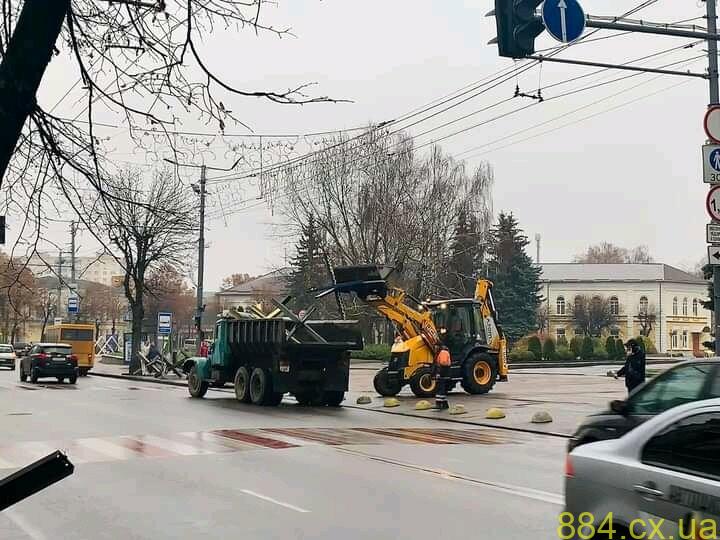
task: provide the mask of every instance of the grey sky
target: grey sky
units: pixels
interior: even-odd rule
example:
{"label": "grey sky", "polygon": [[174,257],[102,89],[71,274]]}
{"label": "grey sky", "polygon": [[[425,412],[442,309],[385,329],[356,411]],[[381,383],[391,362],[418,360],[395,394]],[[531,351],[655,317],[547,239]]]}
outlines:
{"label": "grey sky", "polygon": [[[641,75],[561,99],[550,100],[441,142],[444,150],[467,158],[470,167],[487,158],[496,172],[495,210],[513,211],[530,238],[537,232],[543,235],[542,257],[546,262],[565,262],[589,244],[607,240],[628,247],[646,243],[657,260],[671,264],[695,264],[704,254],[705,191],[701,175],[702,116],[707,102],[707,83],[700,79]],[[228,82],[250,90],[284,88],[303,82],[318,82],[310,93],[352,99],[354,103],[283,106],[250,99],[229,98],[224,102],[258,133],[299,133],[352,127],[393,118],[509,66],[513,61],[498,58],[496,47],[485,45],[495,34],[494,19],[483,17],[491,7],[492,0],[378,0],[354,1],[280,0],[278,7],[266,6],[263,17],[277,26],[291,26],[297,38],[279,39],[247,30],[238,35],[219,33],[204,38],[204,53],[210,63]],[[277,213],[262,204],[209,225],[206,288],[216,289],[223,276],[236,272],[260,273],[283,263],[284,245],[270,236],[272,223],[281,223]],[[669,48],[689,41],[632,34],[569,48],[562,57],[622,62]],[[415,134],[512,96],[514,80],[409,130]],[[595,70],[547,63],[520,76],[518,84],[526,92]],[[700,16],[705,4],[687,0],[662,0],[633,17],[666,22]],[[41,103],[54,104],[76,80],[76,70],[61,59],[54,61],[42,84]],[[518,98],[417,139],[419,145],[532,102]],[[582,5],[592,15],[618,15],[641,2],[586,0]],[[545,98],[629,74],[615,70],[543,91]],[[699,46],[646,61],[642,64],[657,66],[703,54]],[[132,152],[116,129],[105,132],[117,138],[117,159],[142,163],[146,156]],[[505,148],[489,151],[633,100],[637,102]],[[239,193],[235,200],[255,198],[254,188],[245,181],[228,188]],[[221,153],[204,153],[205,163],[226,166],[232,161]],[[80,108],[72,93],[57,110],[69,115]],[[182,127],[209,131],[216,128],[187,119]],[[537,40],[538,48],[558,45],[547,36]],[[102,117],[111,123],[120,123],[120,116],[108,111]],[[615,94],[619,94],[570,115],[566,113]],[[694,71],[705,70],[704,60],[685,67]],[[495,144],[460,154],[515,133],[520,133]],[[87,233],[82,241],[86,252],[94,247]],[[56,241],[64,241],[65,227],[57,231]],[[530,131],[532,126],[558,117],[555,121]],[[227,131],[243,132],[239,125]]]}

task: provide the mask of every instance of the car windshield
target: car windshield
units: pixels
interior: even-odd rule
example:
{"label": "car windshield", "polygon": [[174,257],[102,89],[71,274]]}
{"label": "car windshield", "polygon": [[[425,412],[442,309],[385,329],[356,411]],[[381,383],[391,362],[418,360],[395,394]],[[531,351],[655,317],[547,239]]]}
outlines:
{"label": "car windshield", "polygon": [[701,392],[713,366],[706,364],[690,364],[684,366],[680,366],[661,375],[652,383],[631,397],[629,401],[630,411],[635,414],[657,414],[684,403],[695,401],[701,397]]}
{"label": "car windshield", "polygon": [[71,348],[63,346],[43,346],[40,352],[43,352],[47,354],[62,354],[66,355],[71,354]]}
{"label": "car windshield", "polygon": [[0,353],[10,353],[14,352],[14,350],[12,346],[6,345],[0,345]]}

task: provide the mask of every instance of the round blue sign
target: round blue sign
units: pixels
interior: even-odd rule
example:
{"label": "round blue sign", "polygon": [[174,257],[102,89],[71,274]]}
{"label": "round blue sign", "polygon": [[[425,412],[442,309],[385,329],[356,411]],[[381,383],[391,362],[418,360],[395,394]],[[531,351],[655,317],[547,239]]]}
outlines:
{"label": "round blue sign", "polygon": [[720,173],[720,149],[715,149],[709,154],[708,158],[710,167],[716,171]]}
{"label": "round blue sign", "polygon": [[564,43],[569,43],[574,41],[580,37],[585,29],[586,19],[585,14],[583,9],[577,0],[545,0],[542,9],[542,16],[543,22],[547,30],[555,39]]}

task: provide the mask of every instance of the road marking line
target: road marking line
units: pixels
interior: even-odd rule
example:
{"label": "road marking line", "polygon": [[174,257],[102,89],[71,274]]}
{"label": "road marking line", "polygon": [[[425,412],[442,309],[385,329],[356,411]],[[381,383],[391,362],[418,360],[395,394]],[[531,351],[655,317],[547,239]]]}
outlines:
{"label": "road marking line", "polygon": [[332,447],[336,451],[367,458],[372,460],[413,470],[441,477],[445,479],[461,481],[468,483],[477,484],[498,491],[556,505],[564,505],[564,497],[560,494],[538,490],[526,487],[479,479],[452,472],[425,466],[417,465],[388,458],[381,457],[355,450],[344,448]]}
{"label": "road marking line", "polygon": [[25,517],[18,513],[17,510],[11,508],[4,511],[4,515],[7,517],[32,540],[46,540],[47,538],[43,533],[31,525]]}
{"label": "road marking line", "polygon": [[261,494],[245,489],[241,489],[240,491],[246,494],[275,504],[295,511],[301,513],[310,513],[310,510],[304,509],[288,503],[283,502]]}

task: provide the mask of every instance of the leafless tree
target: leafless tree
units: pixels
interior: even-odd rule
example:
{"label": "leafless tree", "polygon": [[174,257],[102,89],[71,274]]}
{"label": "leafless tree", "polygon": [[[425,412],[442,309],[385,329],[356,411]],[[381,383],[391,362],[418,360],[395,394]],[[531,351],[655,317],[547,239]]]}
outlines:
{"label": "leafless tree", "polygon": [[603,331],[609,330],[617,324],[617,317],[611,308],[611,304],[608,298],[597,296],[577,295],[574,300],[574,303],[568,306],[577,333],[583,335],[597,337],[601,336]]}
{"label": "leafless tree", "polygon": [[41,322],[40,340],[43,340],[45,330],[50,319],[55,315],[56,303],[54,295],[48,290],[44,288],[38,288],[36,296],[36,312]]}
{"label": "leafless tree", "polygon": [[608,242],[602,242],[599,244],[589,246],[585,253],[578,255],[574,258],[574,262],[579,263],[606,264],[640,263],[643,264],[655,262],[653,258],[650,254],[647,246],[641,245],[631,249],[623,248]]}
{"label": "leafless tree", "polygon": [[130,371],[134,372],[139,368],[138,352],[142,335],[142,326],[145,315],[145,296],[147,292],[146,279],[153,269],[164,267],[182,269],[187,252],[192,246],[191,240],[197,233],[195,210],[196,205],[188,189],[168,169],[157,171],[147,184],[137,170],[123,170],[108,185],[107,190],[113,197],[104,198],[99,206],[100,219],[109,240],[120,254],[121,262],[126,270],[123,286],[133,316],[132,327],[133,340]]}
{"label": "leafless tree", "polygon": [[644,337],[649,337],[652,332],[657,319],[657,309],[653,303],[644,307],[640,307],[636,316],[640,326],[640,335]]}
{"label": "leafless tree", "polygon": [[550,318],[548,305],[547,302],[543,302],[538,308],[537,313],[537,323],[539,332],[542,334],[549,330],[549,322]]}
{"label": "leafless tree", "polygon": [[390,134],[384,130],[370,127],[365,134],[353,138],[339,137],[314,155],[273,173],[283,190],[283,197],[279,203],[293,230],[298,233],[303,225],[314,219],[323,251],[333,264],[390,263],[403,273],[408,288],[417,295],[446,293],[448,266],[458,216],[463,214],[474,219],[478,237],[488,230],[492,217],[491,194],[493,179],[492,169],[485,162],[469,175],[462,161],[458,163],[435,146],[426,158],[417,156],[410,138],[403,134]]}
{"label": "leafless tree", "polygon": [[[5,194],[2,212],[25,220],[15,227],[28,257],[34,254],[48,214],[69,213],[59,202],[71,208],[91,234],[96,232],[90,221],[96,207],[84,205],[88,188],[99,194],[102,203],[92,199],[92,204],[114,204],[113,199],[124,199],[126,194],[112,190],[112,178],[118,170],[108,156],[118,144],[150,153],[154,161],[167,156],[179,161],[188,158],[188,148],[178,133],[188,121],[197,121],[210,127],[224,143],[223,133],[230,124],[247,127],[234,111],[234,99],[257,98],[280,104],[304,104],[334,100],[307,95],[307,83],[278,91],[246,88],[228,81],[237,73],[235,62],[227,63],[227,73],[210,67],[204,49],[211,34],[236,33],[246,30],[282,37],[291,35],[289,29],[266,24],[263,13],[268,0],[187,0],[183,2],[160,0],[5,0],[0,6],[0,124],[0,184]],[[60,63],[65,71],[77,74],[78,81],[57,103],[39,103],[35,97],[50,61]],[[55,110],[64,99],[80,105],[64,115]],[[104,124],[108,117],[119,118],[117,126]]]}

